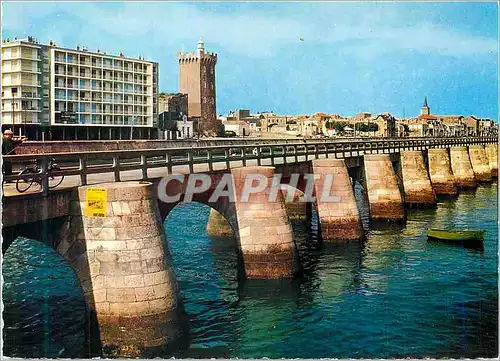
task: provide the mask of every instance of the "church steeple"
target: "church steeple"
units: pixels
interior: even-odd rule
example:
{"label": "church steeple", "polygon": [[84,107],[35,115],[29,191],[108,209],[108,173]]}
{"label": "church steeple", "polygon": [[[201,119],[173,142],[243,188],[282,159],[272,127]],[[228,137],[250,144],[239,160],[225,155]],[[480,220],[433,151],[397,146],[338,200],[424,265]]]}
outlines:
{"label": "church steeple", "polygon": [[425,96],[424,103],[421,109],[421,115],[430,115],[430,107],[428,106],[427,97],[428,96]]}

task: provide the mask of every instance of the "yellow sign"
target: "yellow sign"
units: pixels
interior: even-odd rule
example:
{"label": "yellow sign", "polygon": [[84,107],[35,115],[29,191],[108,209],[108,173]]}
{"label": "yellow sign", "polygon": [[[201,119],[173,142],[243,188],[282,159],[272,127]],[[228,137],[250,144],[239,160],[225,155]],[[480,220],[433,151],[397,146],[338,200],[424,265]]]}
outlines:
{"label": "yellow sign", "polygon": [[107,195],[107,190],[103,188],[88,188],[86,191],[86,202],[85,217],[106,217]]}

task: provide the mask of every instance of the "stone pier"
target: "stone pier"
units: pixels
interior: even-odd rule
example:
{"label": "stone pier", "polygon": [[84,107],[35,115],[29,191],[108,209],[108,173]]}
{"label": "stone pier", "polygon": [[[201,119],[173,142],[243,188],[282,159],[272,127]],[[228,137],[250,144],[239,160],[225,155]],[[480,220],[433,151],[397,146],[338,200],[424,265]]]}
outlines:
{"label": "stone pier", "polygon": [[[282,192],[278,190],[276,199],[270,199],[269,194],[271,192],[274,167],[251,166],[231,169],[234,181],[234,188],[236,196],[236,209],[238,228],[238,237],[247,278],[284,278],[291,277],[298,270],[297,255],[292,236],[292,229],[287,216]],[[248,199],[242,199],[242,191],[246,181],[251,186],[258,187],[259,179],[249,180],[248,175],[257,175],[264,176],[267,181],[266,185],[260,192],[250,193]]]}
{"label": "stone pier", "polygon": [[469,153],[470,159],[475,176],[475,179],[479,182],[490,182],[492,179],[492,172],[489,164],[489,160],[486,153],[485,149],[483,145],[473,145],[469,147]]}
{"label": "stone pier", "polygon": [[[322,239],[327,242],[358,240],[363,237],[363,231],[357,206],[354,195],[353,189],[346,165],[343,159],[318,159],[312,161],[312,168],[315,176],[319,175],[314,182],[317,212],[320,224]],[[327,180],[328,175],[333,176],[332,181],[326,193],[324,188]],[[327,196],[338,197],[338,200],[328,200]]]}
{"label": "stone pier", "polygon": [[297,189],[293,187],[286,184],[281,184],[281,188],[285,201],[285,206],[287,215],[290,220],[303,220],[310,219],[311,205],[310,203],[302,201],[304,193]]}
{"label": "stone pier", "polygon": [[432,185],[436,195],[445,195],[454,196],[458,194],[457,188],[455,184],[454,176],[451,169],[450,158],[447,149],[435,148],[428,150],[428,158],[429,172]]}
{"label": "stone pier", "polygon": [[217,211],[211,207],[209,218],[206,229],[208,234],[212,236],[229,237],[234,235],[234,232],[231,226],[224,216]]}
{"label": "stone pier", "polygon": [[477,183],[474,176],[474,172],[471,164],[467,147],[451,147],[450,152],[451,166],[454,177],[455,183],[457,187],[462,189],[473,188],[477,187]]}
{"label": "stone pier", "polygon": [[425,166],[423,155],[421,151],[400,151],[401,161],[401,167],[405,198],[405,204],[412,206],[436,206],[436,199],[427,170]]}
{"label": "stone pier", "polygon": [[389,155],[376,154],[378,155],[364,155],[364,159],[366,190],[369,202],[370,218],[376,221],[403,221],[405,216],[404,207],[397,180]]}
{"label": "stone pier", "polygon": [[[187,319],[184,311],[164,234],[163,227],[159,214],[156,193],[150,183],[137,182],[110,183],[79,188],[70,204],[70,215],[67,227],[62,230],[61,242],[56,249],[69,262],[79,278],[91,313],[95,314],[104,356],[136,356],[147,355],[149,350],[174,347],[187,335]],[[107,192],[106,207],[106,217],[88,217],[85,212],[87,188],[104,188]]]}
{"label": "stone pier", "polygon": [[488,144],[485,146],[485,150],[488,158],[490,169],[491,167],[491,173],[493,178],[498,178],[498,144],[494,143],[496,144]]}

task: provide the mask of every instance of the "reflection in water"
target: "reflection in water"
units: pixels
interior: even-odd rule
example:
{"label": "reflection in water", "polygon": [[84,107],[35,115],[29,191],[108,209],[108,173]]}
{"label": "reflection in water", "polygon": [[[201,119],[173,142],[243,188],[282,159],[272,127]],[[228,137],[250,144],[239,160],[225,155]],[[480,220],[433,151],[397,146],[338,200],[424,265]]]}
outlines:
{"label": "reflection in water", "polygon": [[[440,200],[437,209],[409,210],[404,228],[370,229],[366,203],[357,184],[356,195],[367,237],[365,242],[354,242],[324,247],[318,241],[316,216],[309,222],[293,221],[294,235],[304,273],[295,280],[265,281],[239,279],[237,246],[234,239],[208,237],[205,230],[210,208],[197,204],[179,205],[169,216],[165,226],[175,269],[190,322],[192,339],[189,349],[175,354],[180,357],[301,358],[486,357],[493,357],[498,351],[497,226],[497,184],[487,187],[481,187],[474,193],[463,193],[455,200]],[[9,253],[4,268],[6,299],[6,332],[7,350],[13,355],[19,355],[24,343],[33,345],[22,355],[31,356],[56,355],[66,345],[80,345],[82,341],[77,334],[82,328],[77,322],[69,323],[75,316],[77,293],[67,287],[58,303],[59,309],[50,308],[50,346],[43,337],[44,329],[41,291],[52,285],[34,283],[32,278],[44,270],[37,264],[32,273],[24,273],[18,263],[32,263],[26,255],[38,254],[39,250],[21,251],[24,256],[8,263]],[[442,243],[427,241],[427,229],[444,227],[488,229],[482,252]],[[67,268],[58,265],[50,271],[59,275],[68,275]],[[49,288],[50,306],[59,287]],[[30,322],[39,325],[34,334],[26,327]]]}
{"label": "reflection in water", "polygon": [[76,276],[64,260],[52,249],[37,241],[19,238],[7,250],[2,267],[4,280],[2,292],[4,327],[3,338],[3,354],[14,357],[84,357],[85,301]]}

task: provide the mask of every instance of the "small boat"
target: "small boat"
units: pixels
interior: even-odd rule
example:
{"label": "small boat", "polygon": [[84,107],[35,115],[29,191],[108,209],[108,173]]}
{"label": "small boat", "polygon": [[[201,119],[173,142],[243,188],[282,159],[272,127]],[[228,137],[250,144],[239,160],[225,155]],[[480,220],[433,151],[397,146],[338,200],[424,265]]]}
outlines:
{"label": "small boat", "polygon": [[486,231],[484,230],[462,230],[454,231],[435,229],[429,229],[427,233],[428,238],[436,240],[445,241],[451,242],[459,244],[478,245],[478,246],[482,245]]}

